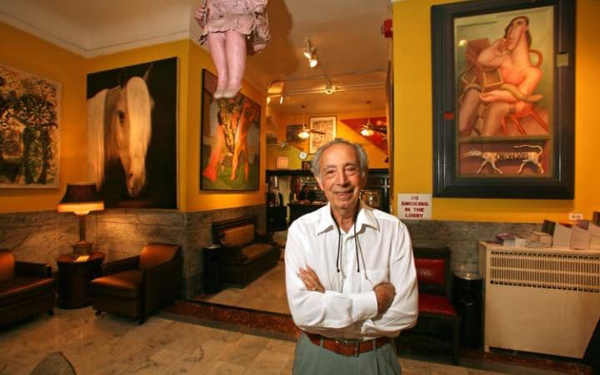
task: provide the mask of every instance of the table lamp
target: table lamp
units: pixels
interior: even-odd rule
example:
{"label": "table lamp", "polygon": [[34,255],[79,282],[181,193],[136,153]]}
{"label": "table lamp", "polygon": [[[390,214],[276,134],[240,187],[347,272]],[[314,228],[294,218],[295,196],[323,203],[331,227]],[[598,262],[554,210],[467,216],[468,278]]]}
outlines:
{"label": "table lamp", "polygon": [[67,188],[65,194],[60,202],[58,206],[58,212],[72,212],[79,217],[80,239],[73,247],[74,254],[91,254],[92,243],[86,241],[86,233],[85,216],[91,211],[99,211],[104,210],[104,203],[101,196],[97,192],[95,184],[91,183],[84,183],[80,184],[67,184]]}

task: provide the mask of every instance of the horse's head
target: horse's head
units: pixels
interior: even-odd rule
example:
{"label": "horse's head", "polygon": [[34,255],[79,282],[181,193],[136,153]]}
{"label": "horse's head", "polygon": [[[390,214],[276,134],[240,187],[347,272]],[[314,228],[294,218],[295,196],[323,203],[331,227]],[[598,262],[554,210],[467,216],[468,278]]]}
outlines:
{"label": "horse's head", "polygon": [[120,159],[125,172],[127,189],[130,196],[136,198],[146,184],[146,169],[145,162],[147,150],[151,134],[151,116],[152,102],[145,80],[140,77],[132,77],[121,91],[111,119],[111,126]]}

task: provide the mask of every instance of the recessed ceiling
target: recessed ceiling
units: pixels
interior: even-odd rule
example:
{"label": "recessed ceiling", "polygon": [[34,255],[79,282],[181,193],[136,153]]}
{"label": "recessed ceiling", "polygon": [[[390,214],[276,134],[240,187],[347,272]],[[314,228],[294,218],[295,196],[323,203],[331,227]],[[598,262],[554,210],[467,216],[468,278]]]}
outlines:
{"label": "recessed ceiling", "polygon": [[[329,113],[367,111],[367,101],[372,101],[372,110],[385,109],[385,86],[390,40],[383,37],[381,29],[384,20],[391,17],[389,0],[270,0],[267,7],[272,38],[265,52],[248,58],[247,77],[260,87],[267,87],[271,82],[283,81],[284,104],[272,101],[273,109],[281,113],[300,114],[302,104],[307,105],[307,113]],[[0,20],[85,57],[91,57],[157,43],[188,38],[196,41],[201,31],[193,19],[194,10],[202,2],[188,0],[19,0],[15,1],[0,1]],[[311,69],[303,55],[308,37],[317,51],[320,64]],[[328,80],[341,91],[328,96],[323,93]]]}

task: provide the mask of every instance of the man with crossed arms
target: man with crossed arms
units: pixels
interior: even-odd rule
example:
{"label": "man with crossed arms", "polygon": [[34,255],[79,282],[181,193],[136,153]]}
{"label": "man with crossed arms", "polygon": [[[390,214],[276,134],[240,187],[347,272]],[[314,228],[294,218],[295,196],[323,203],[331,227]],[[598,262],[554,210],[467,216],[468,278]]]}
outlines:
{"label": "man with crossed arms", "polygon": [[339,138],[322,146],[313,157],[312,170],[329,203],[322,208],[295,220],[289,228],[285,254],[287,296],[294,323],[303,330],[296,347],[293,374],[311,375],[326,374],[400,374],[401,370],[392,340],[403,330],[415,325],[418,313],[418,291],[411,242],[407,228],[396,217],[370,207],[360,201],[360,192],[366,182],[368,167],[368,158],[362,146]]}

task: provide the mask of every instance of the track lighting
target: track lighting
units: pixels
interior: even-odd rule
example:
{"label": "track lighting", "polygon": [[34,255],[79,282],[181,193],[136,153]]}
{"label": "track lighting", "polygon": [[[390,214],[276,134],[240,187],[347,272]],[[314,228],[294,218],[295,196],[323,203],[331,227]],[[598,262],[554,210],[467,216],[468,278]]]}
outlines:
{"label": "track lighting", "polygon": [[326,85],[325,89],[325,93],[329,95],[330,95],[336,91],[336,90],[331,81],[329,80]]}
{"label": "track lighting", "polygon": [[307,39],[307,45],[306,49],[303,53],[303,54],[309,61],[309,65],[312,69],[318,65],[318,61],[316,49],[312,45],[310,39]]}

